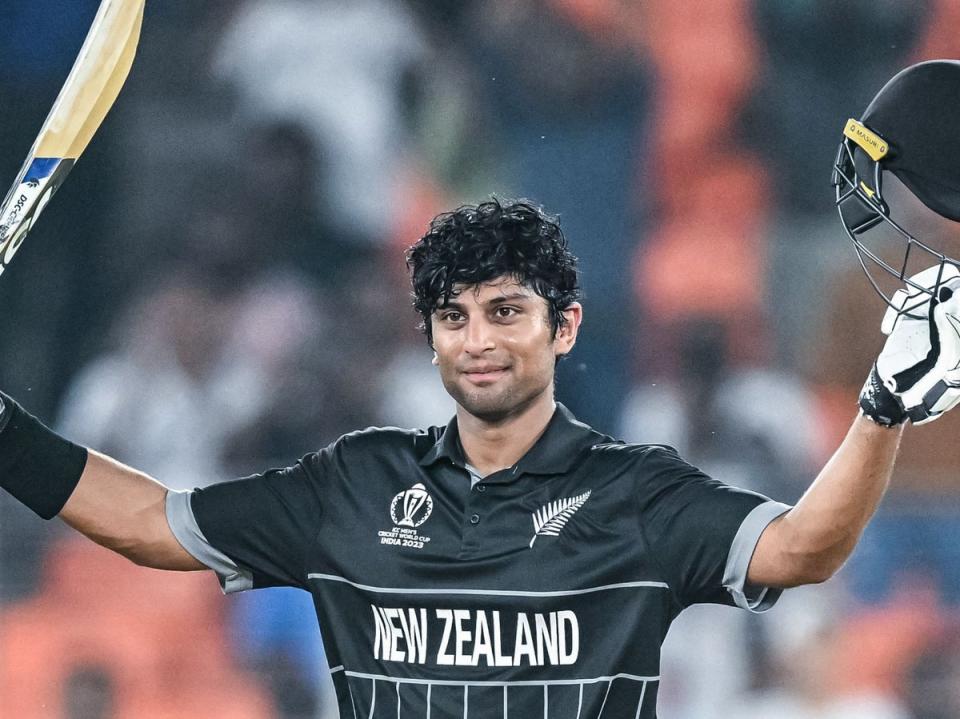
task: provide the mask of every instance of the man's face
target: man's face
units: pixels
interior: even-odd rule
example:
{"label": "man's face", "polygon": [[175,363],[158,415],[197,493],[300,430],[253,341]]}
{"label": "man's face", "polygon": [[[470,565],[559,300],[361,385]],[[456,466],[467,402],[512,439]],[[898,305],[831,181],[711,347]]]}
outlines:
{"label": "man's face", "polygon": [[434,347],[442,381],[446,390],[464,410],[481,419],[496,422],[521,412],[543,396],[551,400],[556,356],[568,353],[574,344],[582,310],[576,302],[563,312],[567,320],[553,337],[546,300],[512,278],[502,277],[479,285],[457,286],[449,303],[436,309],[431,319]]}

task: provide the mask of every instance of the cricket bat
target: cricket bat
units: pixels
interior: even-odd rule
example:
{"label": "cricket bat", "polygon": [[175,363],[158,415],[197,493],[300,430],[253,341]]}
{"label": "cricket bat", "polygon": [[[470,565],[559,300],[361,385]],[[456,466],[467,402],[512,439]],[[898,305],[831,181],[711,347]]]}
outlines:
{"label": "cricket bat", "polygon": [[88,144],[116,99],[131,67],[139,39],[145,0],[103,0],[77,58],[16,180],[0,206],[0,275],[4,272],[38,217]]}

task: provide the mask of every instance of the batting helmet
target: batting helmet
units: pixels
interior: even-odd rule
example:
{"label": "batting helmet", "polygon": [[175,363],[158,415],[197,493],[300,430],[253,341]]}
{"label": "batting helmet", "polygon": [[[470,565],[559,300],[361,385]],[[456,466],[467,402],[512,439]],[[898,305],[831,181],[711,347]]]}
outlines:
{"label": "batting helmet", "polygon": [[[916,239],[893,218],[883,194],[883,171],[890,171],[927,207],[947,219],[960,222],[960,60],[934,60],[913,65],[899,72],[877,94],[859,120],[851,119],[846,122],[833,171],[837,207],[845,230],[871,283],[888,304],[892,302],[877,282],[872,270],[880,268],[920,293],[915,306],[923,305],[939,288],[940,278],[931,286],[921,287],[909,279],[908,264],[917,260],[918,252],[923,265],[938,264],[944,280],[943,268],[948,264],[960,268],[960,263],[929,244]],[[903,254],[894,261],[884,258],[864,242],[865,235],[879,224],[892,228],[903,243]]]}

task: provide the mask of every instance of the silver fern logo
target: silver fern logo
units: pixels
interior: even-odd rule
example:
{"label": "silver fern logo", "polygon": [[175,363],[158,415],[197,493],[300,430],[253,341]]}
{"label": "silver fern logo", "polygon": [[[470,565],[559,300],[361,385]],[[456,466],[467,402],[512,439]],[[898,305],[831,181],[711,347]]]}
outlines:
{"label": "silver fern logo", "polygon": [[532,515],[534,530],[534,535],[528,547],[532,548],[537,538],[541,536],[557,536],[576,511],[583,506],[591,494],[589,490],[574,497],[556,500],[544,506]]}

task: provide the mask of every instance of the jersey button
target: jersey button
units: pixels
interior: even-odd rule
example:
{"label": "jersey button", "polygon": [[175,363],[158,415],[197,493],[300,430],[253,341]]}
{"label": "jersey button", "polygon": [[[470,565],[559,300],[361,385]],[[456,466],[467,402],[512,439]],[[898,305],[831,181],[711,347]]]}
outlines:
{"label": "jersey button", "polygon": [[475,525],[479,523],[481,518],[478,514],[473,514],[470,518],[470,522]]}
{"label": "jersey button", "polygon": [[486,491],[486,485],[480,483],[476,485],[476,490],[481,493]]}

